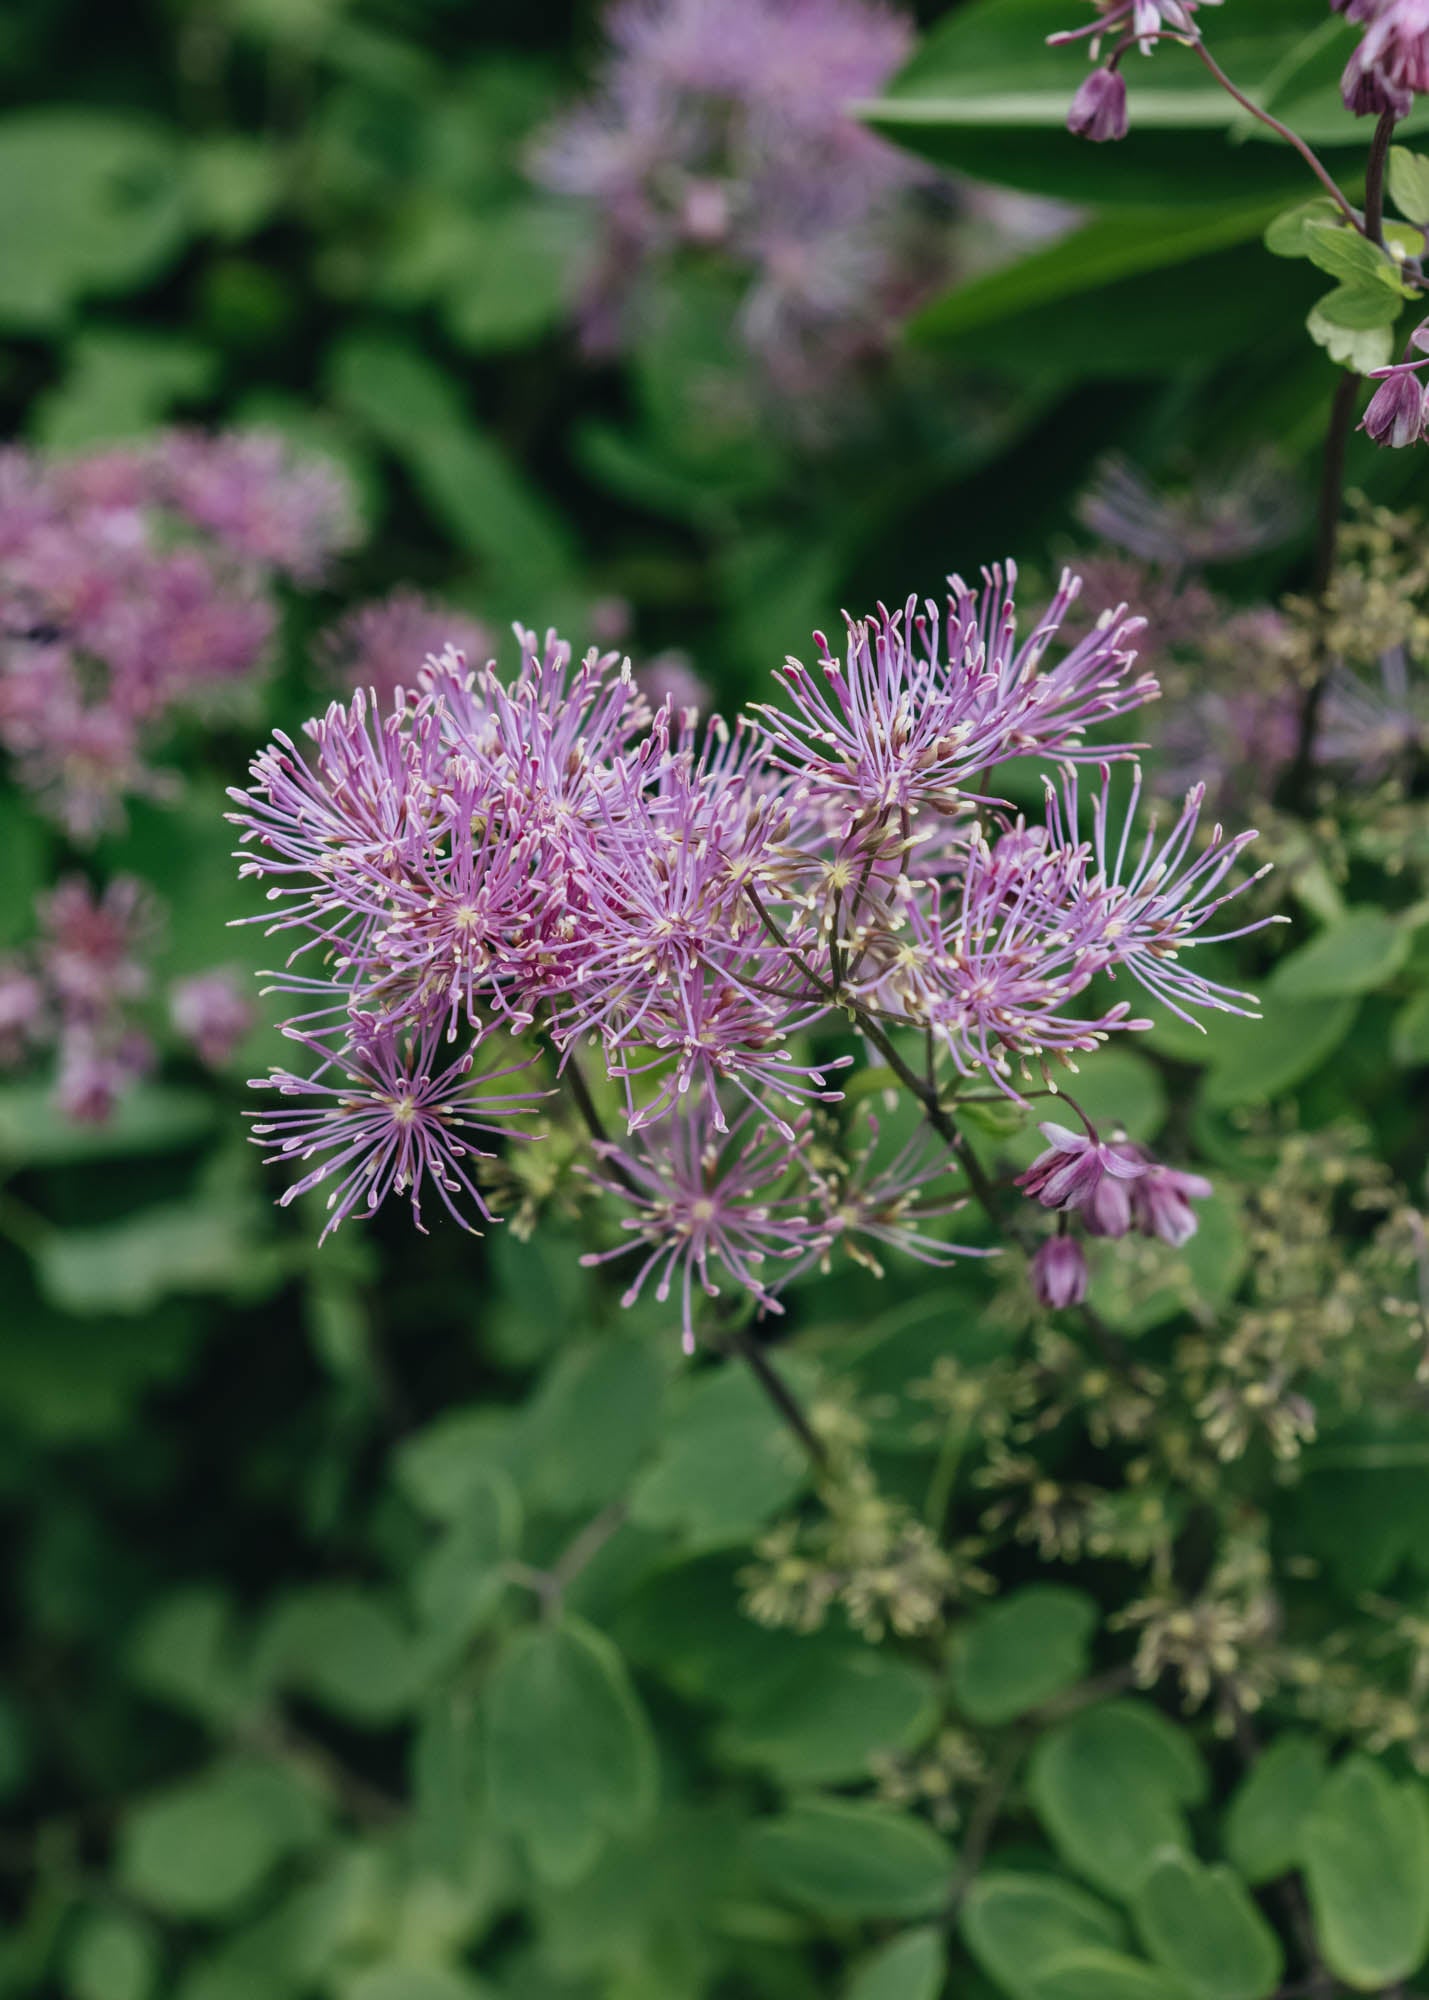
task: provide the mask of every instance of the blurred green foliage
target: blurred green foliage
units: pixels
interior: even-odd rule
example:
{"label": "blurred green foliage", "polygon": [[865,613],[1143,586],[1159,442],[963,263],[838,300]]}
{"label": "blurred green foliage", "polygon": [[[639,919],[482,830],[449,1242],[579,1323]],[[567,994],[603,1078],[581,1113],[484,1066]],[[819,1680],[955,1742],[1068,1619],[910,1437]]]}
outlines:
{"label": "blurred green foliage", "polygon": [[[1262,1722],[1221,1703],[1222,1732],[1176,1713],[1176,1679],[1129,1693],[1136,1522],[1166,1508],[1189,1617],[1227,1533],[1264,1518],[1298,1643],[1375,1670],[1369,1591],[1418,1617],[1429,1572],[1429,1428],[1421,1392],[1330,1402],[1322,1437],[1292,1470],[1260,1441],[1217,1494],[1160,1487],[1104,1427],[1048,1424],[1024,1532],[975,1553],[995,1594],[910,1637],[836,1601],[817,1631],[749,1615],[755,1564],[796,1561],[781,1524],[848,1503],[848,1535],[868,1531],[862,1476],[960,1547],[989,1506],[984,1418],[1024,1360],[1026,1333],[984,1272],[806,1286],[780,1364],[832,1436],[853,1436],[849,1494],[810,1500],[810,1472],[751,1378],[714,1359],[689,1369],[658,1306],[626,1312],[579,1262],[579,1224],[549,1218],[531,1239],[412,1238],[401,1214],[315,1250],[308,1213],[275,1215],[241,1130],[242,1078],[271,1052],[260,1034],[219,1085],[174,1059],[98,1133],[59,1125],[37,1084],[0,1087],[0,1483],[9,1611],[0,1717],[0,1993],[84,2000],[661,2000],[839,1993],[852,2000],[1266,2000],[1308,1946],[1354,1991],[1396,1990],[1429,1949],[1429,1800],[1383,1711],[1291,1731],[1271,1698],[1260,1759],[1236,1760]],[[564,327],[582,226],[520,171],[527,137],[571,88],[594,24],[558,4],[429,0],[14,0],[0,23],[0,401],[11,433],[67,450],[174,420],[273,423],[342,460],[361,494],[367,539],[323,598],[290,604],[283,662],[253,736],[314,706],[311,632],[340,603],[410,580],[486,617],[584,630],[601,598],[628,599],[641,652],[678,644],[732,707],[817,623],[1007,553],[1054,561],[1093,459],[1114,445],[1173,470],[1273,443],[1303,473],[1317,454],[1336,371],[1303,335],[1320,280],[1261,248],[1265,226],[1305,192],[1296,163],[1243,127],[1176,49],[1134,76],[1137,132],[1124,149],[1079,147],[1059,130],[1077,59],[1041,44],[1068,16],[1060,0],[981,0],[926,11],[931,31],[875,121],[945,165],[1086,206],[1075,232],[953,290],[921,313],[878,398],[814,451],[700,387],[732,363],[722,300],[695,284],[620,370],[585,368]],[[1100,1273],[1096,1302],[1121,1352],[1162,1382],[1176,1341],[1213,1331],[1254,1267],[1244,1189],[1274,1185],[1277,1116],[1293,1092],[1312,1134],[1355,1120],[1403,1178],[1421,1176],[1429,998],[1424,907],[1358,848],[1342,871],[1291,870],[1298,930],[1269,977],[1267,1017],[1188,1038],[1177,1023],[1087,1066],[1087,1105],[1205,1156],[1228,1187],[1191,1246],[1153,1274]],[[243,730],[190,744],[183,803],[138,807],[99,858],[153,879],[170,905],[162,970],[265,959],[229,862],[219,787],[242,770]],[[1334,97],[1347,31],[1294,0],[1231,0],[1221,57],[1353,177],[1360,144]],[[63,853],[13,793],[0,800],[0,931],[13,943]],[[1304,579],[1294,543],[1235,580],[1247,599]],[[1388,500],[1417,467],[1355,450],[1353,475]],[[1408,1707],[1423,1705],[1423,1623],[1406,1634]],[[986,1149],[1024,1164],[1036,1142],[988,1120]],[[1093,1526],[1067,1542],[1056,1509],[1073,1492]]]}

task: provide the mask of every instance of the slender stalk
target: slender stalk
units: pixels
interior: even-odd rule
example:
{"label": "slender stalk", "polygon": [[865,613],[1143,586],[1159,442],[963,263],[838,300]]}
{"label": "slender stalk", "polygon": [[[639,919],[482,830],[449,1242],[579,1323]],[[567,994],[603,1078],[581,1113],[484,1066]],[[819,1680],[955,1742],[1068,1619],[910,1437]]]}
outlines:
{"label": "slender stalk", "polygon": [[1364,233],[1377,245],[1384,248],[1383,227],[1384,187],[1388,153],[1397,120],[1396,113],[1387,109],[1379,117],[1371,145],[1366,177],[1364,220]]}
{"label": "slender stalk", "polygon": [[1237,88],[1198,38],[1190,44],[1199,58],[1217,81],[1242,108],[1290,144],[1303,159],[1354,228],[1362,233],[1367,233],[1359,215],[1312,149],[1299,136]]}
{"label": "slender stalk", "polygon": [[1314,745],[1329,671],[1326,600],[1333,577],[1343,499],[1346,451],[1361,379],[1349,371],[1341,374],[1334,397],[1324,450],[1317,510],[1317,529],[1311,593],[1318,609],[1317,634],[1312,676],[1301,707],[1295,756],[1285,786],[1285,795],[1291,803],[1304,799],[1313,766]]}

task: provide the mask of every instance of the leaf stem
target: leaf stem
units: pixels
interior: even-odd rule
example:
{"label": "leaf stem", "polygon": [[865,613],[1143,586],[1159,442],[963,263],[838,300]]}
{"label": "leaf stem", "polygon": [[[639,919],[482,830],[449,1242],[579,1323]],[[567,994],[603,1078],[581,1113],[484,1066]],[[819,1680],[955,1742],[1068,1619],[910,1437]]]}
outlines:
{"label": "leaf stem", "polygon": [[1258,105],[1234,84],[1211,55],[1203,41],[1197,38],[1190,46],[1217,81],[1242,108],[1290,144],[1300,155],[1354,228],[1362,233],[1366,233],[1359,215],[1312,149],[1292,130]]}

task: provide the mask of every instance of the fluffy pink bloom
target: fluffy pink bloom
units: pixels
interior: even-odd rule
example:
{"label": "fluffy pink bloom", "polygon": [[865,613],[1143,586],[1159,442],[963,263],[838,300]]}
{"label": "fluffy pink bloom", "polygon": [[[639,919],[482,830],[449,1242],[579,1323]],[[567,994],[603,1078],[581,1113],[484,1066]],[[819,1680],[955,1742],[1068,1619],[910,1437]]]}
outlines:
{"label": "fluffy pink bloom", "polygon": [[380,706],[388,706],[398,690],[416,691],[425,663],[450,648],[474,665],[481,666],[496,650],[493,634],[478,621],[428,600],[415,591],[401,589],[380,600],[358,606],[321,636],[317,653],[326,673],[348,690],[360,688],[374,692]]}

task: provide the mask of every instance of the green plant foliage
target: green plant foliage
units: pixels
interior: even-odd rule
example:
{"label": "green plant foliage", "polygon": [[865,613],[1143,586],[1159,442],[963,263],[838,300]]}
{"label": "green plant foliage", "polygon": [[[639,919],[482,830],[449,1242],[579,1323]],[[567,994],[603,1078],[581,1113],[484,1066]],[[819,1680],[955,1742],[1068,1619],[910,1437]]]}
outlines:
{"label": "green plant foliage", "polygon": [[1305,1872],[1319,1939],[1331,1969],[1357,1991],[1372,1991],[1401,1979],[1418,1968],[1429,1949],[1429,1799],[1417,1780],[1397,1784],[1369,1758],[1354,1753],[1339,1764],[1325,1782],[1305,1824],[1303,1842]]}
{"label": "green plant foliage", "polygon": [[757,1826],[750,1835],[747,1852],[754,1869],[775,1894],[797,1905],[842,1919],[915,1917],[932,1914],[949,1891],[953,1864],[952,1852],[922,1821],[878,1807],[831,1800],[800,1805]]}
{"label": "green plant foliage", "polygon": [[1087,1672],[1090,1640],[1097,1624],[1096,1602],[1081,1592],[1053,1585],[1029,1585],[969,1620],[953,1656],[952,1683],[959,1707],[976,1723],[995,1724],[1011,1720],[1075,1685]]}
{"label": "green plant foliage", "polygon": [[1164,1848],[1188,1852],[1190,1843],[1183,1809],[1198,1803],[1205,1793],[1206,1773],[1191,1738],[1146,1704],[1114,1700],[1054,1726],[1039,1741],[1028,1772],[1032,1795],[1039,1815],[1067,1865],[1107,1893],[1133,1896]]}
{"label": "green plant foliage", "polygon": [[1142,1881],[1132,1905],[1135,1926],[1146,1949],[1196,2000],[1264,2000],[1277,1986],[1284,1965],[1278,1939],[1233,1871],[1225,1866],[1207,1867],[1188,1854],[1176,1851],[1159,1856]]}

